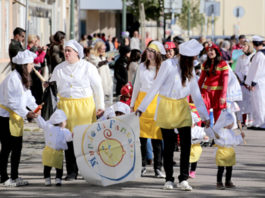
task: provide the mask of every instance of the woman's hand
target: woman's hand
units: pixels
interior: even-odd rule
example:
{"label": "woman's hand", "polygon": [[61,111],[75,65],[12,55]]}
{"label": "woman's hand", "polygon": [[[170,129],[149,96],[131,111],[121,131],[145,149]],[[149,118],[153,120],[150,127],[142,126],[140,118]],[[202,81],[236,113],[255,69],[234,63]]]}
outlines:
{"label": "woman's hand", "polygon": [[137,109],[135,112],[135,115],[140,117],[142,115],[142,111],[141,111]]}
{"label": "woman's hand", "polygon": [[205,121],[205,126],[206,128],[210,127],[210,119],[209,119]]}
{"label": "woman's hand", "polygon": [[27,118],[31,119],[39,117],[37,116],[39,115],[35,113],[31,111],[29,112],[28,112],[27,116],[26,114]]}
{"label": "woman's hand", "polygon": [[49,82],[47,81],[46,80],[43,84],[43,87],[46,88],[49,86]]}
{"label": "woman's hand", "polygon": [[96,115],[98,118],[102,116],[104,114],[104,110],[100,109],[98,109],[96,113]]}
{"label": "woman's hand", "polygon": [[220,104],[222,105],[226,103],[226,99],[224,98],[220,98]]}

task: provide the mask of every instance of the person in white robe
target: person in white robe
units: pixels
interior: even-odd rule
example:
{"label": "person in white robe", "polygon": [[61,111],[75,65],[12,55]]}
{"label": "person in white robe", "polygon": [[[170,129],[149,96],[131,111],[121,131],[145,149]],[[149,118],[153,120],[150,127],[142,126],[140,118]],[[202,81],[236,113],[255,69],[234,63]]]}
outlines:
{"label": "person in white robe", "polygon": [[[1,183],[4,183],[5,186],[10,186],[12,187],[28,185],[28,182],[19,177],[18,176],[18,171],[21,155],[23,140],[23,135],[24,119],[28,118],[32,119],[38,116],[33,111],[37,106],[35,99],[32,95],[30,88],[31,84],[31,79],[30,74],[34,66],[33,62],[36,57],[36,54],[29,51],[28,49],[24,51],[20,51],[16,56],[12,58],[12,63],[14,63],[15,68],[3,81],[0,85],[0,123],[1,127],[0,140],[1,145],[0,162]],[[11,153],[11,177],[10,179],[7,173],[8,159]],[[32,111],[28,110],[27,108],[31,109]]]}
{"label": "person in white robe", "polygon": [[253,119],[253,124],[252,126],[257,128],[264,129],[265,129],[265,75],[265,48],[263,45],[263,43],[265,39],[259,36],[253,36],[253,44],[256,51],[256,53],[253,58],[249,69],[245,83],[250,91],[251,91],[251,103]]}
{"label": "person in white robe", "polygon": [[[74,127],[80,125],[90,124],[96,121],[96,116],[101,116],[104,112],[105,105],[104,102],[104,94],[101,79],[96,67],[90,63],[83,59],[83,48],[78,42],[74,40],[70,40],[65,43],[65,55],[66,61],[63,62],[56,66],[52,74],[50,81],[56,81],[57,86],[58,90],[59,101],[57,105],[59,109],[63,110],[68,118],[66,127],[72,132]],[[69,148],[65,152],[67,175],[65,179],[70,180],[76,179],[78,173],[78,169],[75,158],[73,146],[73,141],[67,143]]]}
{"label": "person in white robe", "polygon": [[56,175],[55,182],[56,186],[61,186],[62,182],[63,168],[63,161],[64,157],[63,154],[63,150],[68,150],[67,143],[68,142],[72,141],[72,134],[69,130],[65,128],[67,118],[65,114],[62,110],[58,109],[51,115],[50,120],[46,121],[39,115],[36,119],[37,123],[44,131],[45,141],[45,147],[42,153],[42,162],[44,166],[44,170],[45,186],[51,186],[51,178],[50,174],[52,167],[56,168]]}

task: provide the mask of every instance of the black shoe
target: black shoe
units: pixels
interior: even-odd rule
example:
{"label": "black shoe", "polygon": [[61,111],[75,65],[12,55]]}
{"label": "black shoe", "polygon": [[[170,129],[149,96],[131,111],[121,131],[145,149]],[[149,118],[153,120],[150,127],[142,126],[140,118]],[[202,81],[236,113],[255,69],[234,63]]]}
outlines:
{"label": "black shoe", "polygon": [[73,173],[68,175],[63,179],[66,181],[71,181],[77,179],[77,174]]}

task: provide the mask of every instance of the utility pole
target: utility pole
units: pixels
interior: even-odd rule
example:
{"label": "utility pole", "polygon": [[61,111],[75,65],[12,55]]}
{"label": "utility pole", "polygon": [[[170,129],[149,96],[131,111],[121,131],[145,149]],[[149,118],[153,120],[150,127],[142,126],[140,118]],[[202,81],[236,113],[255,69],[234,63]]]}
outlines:
{"label": "utility pole", "polygon": [[188,27],[188,37],[190,37],[190,9],[191,5],[190,7],[190,1],[188,0],[188,19],[187,23]]}
{"label": "utility pole", "polygon": [[29,10],[28,0],[26,0],[26,5],[25,20],[25,31],[26,29],[25,37],[25,41],[24,46],[25,44],[25,50],[27,48],[28,36],[29,32],[28,21],[28,8]]}
{"label": "utility pole", "polygon": [[70,39],[74,39],[74,32],[75,34],[74,29],[74,16],[75,4],[75,0],[71,0],[70,7]]}
{"label": "utility pole", "polygon": [[126,5],[126,0],[123,0],[122,16],[122,32],[126,32],[126,8],[127,10]]}

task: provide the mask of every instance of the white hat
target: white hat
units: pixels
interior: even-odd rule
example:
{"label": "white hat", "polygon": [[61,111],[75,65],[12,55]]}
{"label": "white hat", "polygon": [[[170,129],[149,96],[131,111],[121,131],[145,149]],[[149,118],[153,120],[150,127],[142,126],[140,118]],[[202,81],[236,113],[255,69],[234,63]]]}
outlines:
{"label": "white hat", "polygon": [[256,35],[252,37],[252,41],[261,42],[265,40],[265,39],[257,35]]}
{"label": "white hat", "polygon": [[79,57],[81,60],[84,56],[83,47],[75,40],[70,40],[65,43],[65,47],[67,47],[67,46],[72,48],[73,49],[77,52],[78,52]]}
{"label": "white hat", "polygon": [[118,112],[116,111],[121,112],[125,114],[129,114],[130,112],[130,107],[126,104],[122,102],[116,102],[118,103],[114,104],[114,111],[116,112]]}
{"label": "white hat", "polygon": [[59,124],[68,119],[67,118],[67,117],[65,113],[63,113],[65,112],[59,109],[55,109],[57,110],[53,113],[48,121],[50,124]]}
{"label": "white hat", "polygon": [[182,55],[191,57],[196,56],[200,53],[203,48],[203,47],[197,40],[193,39],[190,40],[185,42],[179,45],[179,53]]}
{"label": "white hat", "polygon": [[224,108],[221,112],[221,113],[218,119],[213,128],[214,128],[214,130],[218,132],[221,128],[225,127],[233,123],[234,121],[233,115],[225,109]]}
{"label": "white hat", "polygon": [[35,58],[38,56],[34,53],[28,50],[23,50],[25,51],[19,51],[17,55],[16,56],[12,58],[12,62],[16,64],[22,65],[24,64],[33,63]]}
{"label": "white hat", "polygon": [[149,47],[157,51],[158,53],[159,51],[162,55],[166,55],[166,51],[163,45],[163,44],[158,41],[155,41],[151,42],[151,44],[147,47]]}

